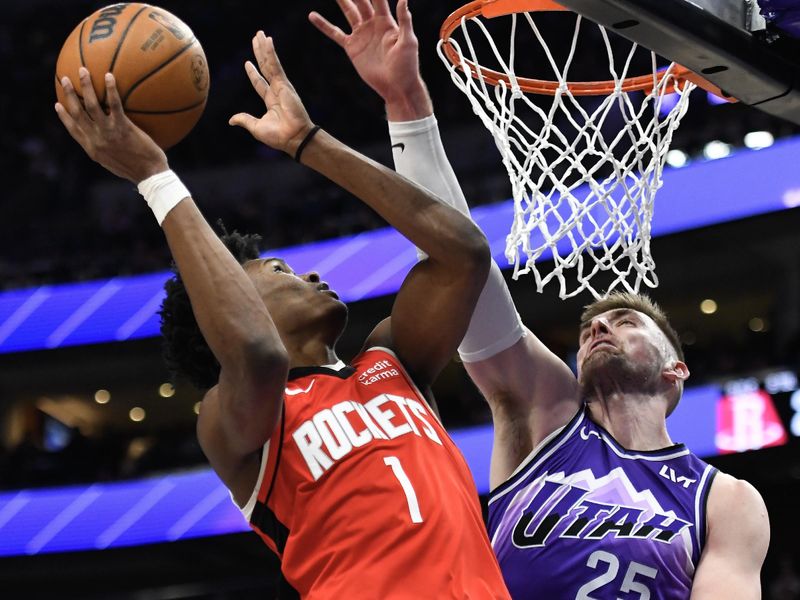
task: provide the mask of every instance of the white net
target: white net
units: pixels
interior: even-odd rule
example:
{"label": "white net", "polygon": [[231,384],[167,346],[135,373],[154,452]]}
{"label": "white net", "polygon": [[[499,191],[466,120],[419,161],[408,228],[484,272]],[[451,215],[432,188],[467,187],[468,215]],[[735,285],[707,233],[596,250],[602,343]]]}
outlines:
{"label": "white net", "polygon": [[[441,41],[438,53],[449,68],[454,83],[468,98],[475,113],[492,134],[511,181],[515,213],[506,248],[506,257],[514,267],[514,277],[532,272],[539,292],[554,278],[560,283],[559,297],[569,298],[587,290],[599,299],[620,286],[635,294],[643,281],[650,288],[658,285],[650,249],[651,223],[655,195],[662,182],[662,170],[673,134],[685,113],[693,84],[683,82],[670,97],[666,93],[676,82],[673,64],[659,70],[656,56],[647,50],[646,61],[652,70],[652,88],[641,92],[625,92],[621,90],[638,48],[629,42],[620,58],[618,35],[613,42],[604,28],[591,23],[587,26],[606,43],[602,63],[615,83],[614,92],[588,98],[575,96],[566,85],[581,32],[582,18],[576,15],[574,35],[566,43],[567,59],[559,67],[531,13],[511,14],[510,45],[504,58],[484,23],[478,18],[462,19],[457,31],[467,51],[466,55],[454,34],[449,39],[459,58],[458,68],[446,58]],[[519,20],[529,25],[543,51],[558,87],[551,100],[547,96],[525,95],[514,68]],[[476,48],[480,46],[507,77],[494,85],[483,76]],[[595,48],[595,61],[601,48]],[[476,32],[484,38],[473,39]]]}

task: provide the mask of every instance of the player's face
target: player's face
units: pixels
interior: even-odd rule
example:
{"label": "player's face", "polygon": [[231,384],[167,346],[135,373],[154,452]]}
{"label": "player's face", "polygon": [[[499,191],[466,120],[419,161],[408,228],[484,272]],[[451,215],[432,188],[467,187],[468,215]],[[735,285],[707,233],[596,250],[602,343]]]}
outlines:
{"label": "player's face", "polygon": [[661,330],[649,316],[630,309],[615,309],[598,315],[580,331],[579,349],[577,357],[578,379],[584,389],[598,387],[645,393],[650,392],[660,384],[661,373],[670,358],[669,343]]}
{"label": "player's face", "polygon": [[286,333],[312,325],[336,328],[340,334],[346,321],[347,307],[320,277],[316,272],[297,274],[283,260],[276,258],[250,260],[244,267],[268,309],[279,331]]}

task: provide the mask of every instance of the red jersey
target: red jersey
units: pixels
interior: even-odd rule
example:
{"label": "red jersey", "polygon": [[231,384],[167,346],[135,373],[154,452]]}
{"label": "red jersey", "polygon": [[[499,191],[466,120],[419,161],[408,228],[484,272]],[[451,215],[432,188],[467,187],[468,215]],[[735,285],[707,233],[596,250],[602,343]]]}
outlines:
{"label": "red jersey", "polygon": [[285,390],[283,416],[263,452],[260,477],[252,498],[243,510],[252,527],[281,560],[281,571],[295,598],[340,600],[505,599],[509,597],[487,536],[474,482],[465,460],[391,350],[375,348],[358,355],[351,365],[338,370],[325,367],[293,368]]}

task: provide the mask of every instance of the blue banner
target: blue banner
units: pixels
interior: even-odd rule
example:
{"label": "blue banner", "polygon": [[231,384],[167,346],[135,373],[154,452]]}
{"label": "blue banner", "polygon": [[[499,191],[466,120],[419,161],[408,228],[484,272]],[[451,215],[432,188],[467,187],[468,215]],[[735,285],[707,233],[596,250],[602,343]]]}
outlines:
{"label": "blue banner", "polygon": [[[163,295],[163,286],[169,272],[139,276],[11,291],[0,294],[0,353],[47,349],[78,345],[122,341],[159,335],[158,311]],[[727,158],[664,171],[664,184],[658,195],[652,225],[653,237],[800,206],[800,171],[795,167],[800,151],[800,140],[791,139],[759,151],[742,151]],[[386,228],[349,237],[268,251],[265,255],[283,257],[297,272],[318,271],[346,303],[396,292],[405,276],[416,260],[415,248],[394,230]],[[476,208],[472,214],[489,239],[495,260],[505,267],[505,240],[512,221],[513,202],[506,202]]]}

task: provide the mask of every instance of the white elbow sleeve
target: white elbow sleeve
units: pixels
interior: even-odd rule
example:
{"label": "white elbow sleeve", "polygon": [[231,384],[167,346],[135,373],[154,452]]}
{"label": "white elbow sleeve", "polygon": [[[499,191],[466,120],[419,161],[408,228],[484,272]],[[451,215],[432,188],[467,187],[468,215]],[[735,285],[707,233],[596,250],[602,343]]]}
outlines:
{"label": "white elbow sleeve", "polygon": [[493,260],[487,281],[472,316],[468,330],[458,350],[461,358],[464,362],[476,362],[485,360],[509,348],[525,335],[525,330],[514,305],[513,300],[500,270]]}
{"label": "white elbow sleeve", "polygon": [[465,214],[469,214],[469,208],[454,171],[447,158],[440,136],[435,115],[418,120],[405,122],[389,122],[389,129],[395,166],[396,171],[418,185],[430,190],[447,204]]}
{"label": "white elbow sleeve", "polygon": [[[431,116],[419,120],[406,122],[389,122],[389,128],[395,165],[397,172],[440,197],[443,201],[466,215],[470,214],[467,202],[444,150],[435,116]],[[467,333],[459,348],[459,354],[464,362],[477,362],[491,357],[515,344],[525,333],[509,291],[498,265],[493,261],[489,275],[474,312]],[[418,250],[421,259],[426,256]]]}

